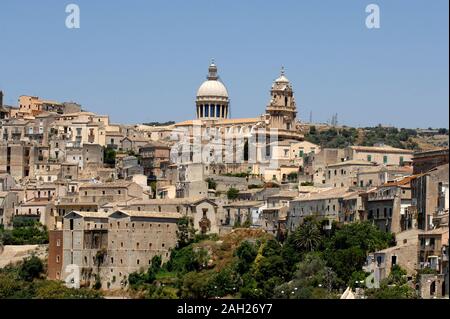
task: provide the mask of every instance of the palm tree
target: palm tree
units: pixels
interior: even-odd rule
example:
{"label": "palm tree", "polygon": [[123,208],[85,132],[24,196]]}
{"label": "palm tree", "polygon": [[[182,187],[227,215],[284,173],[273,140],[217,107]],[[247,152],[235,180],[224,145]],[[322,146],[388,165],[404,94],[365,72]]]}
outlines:
{"label": "palm tree", "polygon": [[300,250],[304,251],[308,251],[310,252],[315,250],[321,245],[322,239],[320,229],[318,225],[313,221],[306,221],[298,227],[293,236],[294,243],[296,247]]}

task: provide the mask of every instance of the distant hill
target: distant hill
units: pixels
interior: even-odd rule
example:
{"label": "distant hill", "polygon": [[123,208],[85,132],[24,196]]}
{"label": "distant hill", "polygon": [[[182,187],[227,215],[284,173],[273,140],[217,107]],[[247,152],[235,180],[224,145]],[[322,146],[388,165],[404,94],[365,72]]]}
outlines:
{"label": "distant hill", "polygon": [[154,122],[142,123],[143,125],[152,126],[167,126],[175,124],[175,121],[169,121],[165,122]]}
{"label": "distant hill", "polygon": [[319,145],[326,148],[343,148],[351,145],[372,146],[382,144],[404,149],[419,150],[427,150],[444,147],[448,147],[448,129],[425,130],[421,130],[390,127],[381,126],[360,128],[345,127],[327,127],[321,126],[317,129],[314,125],[310,125],[308,130],[305,133],[305,140]]}

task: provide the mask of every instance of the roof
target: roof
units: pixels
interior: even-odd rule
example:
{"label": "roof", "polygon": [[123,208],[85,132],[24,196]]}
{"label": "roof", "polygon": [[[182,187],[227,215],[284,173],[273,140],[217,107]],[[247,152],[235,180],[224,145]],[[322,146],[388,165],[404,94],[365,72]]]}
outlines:
{"label": "roof", "polygon": [[197,98],[202,97],[221,97],[228,98],[228,93],[226,88],[224,84],[218,80],[208,80],[204,82],[203,82],[199,88],[197,92]]}
{"label": "roof", "polygon": [[82,183],[79,187],[79,189],[84,188],[109,188],[122,187],[126,187],[130,186],[130,185],[135,182],[123,180],[117,180],[113,182],[103,183]]}
{"label": "roof", "polygon": [[376,147],[368,146],[349,146],[349,148],[356,151],[375,152],[380,152],[399,153],[406,153],[411,154],[415,153],[411,150],[396,148],[387,145],[385,146],[380,146]]}
{"label": "roof", "polygon": [[243,200],[245,201],[240,201],[232,202],[226,205],[223,205],[223,207],[256,207],[264,205],[264,201],[247,201]]}
{"label": "roof", "polygon": [[334,188],[320,192],[316,193],[310,193],[307,195],[294,199],[293,201],[307,201],[320,200],[327,199],[342,198],[349,194],[350,193],[348,188],[344,187],[340,187],[338,188]]}
{"label": "roof", "polygon": [[114,131],[106,131],[106,133],[105,134],[109,136],[120,136],[120,137],[124,136],[124,134],[120,132]]}
{"label": "roof", "polygon": [[76,211],[72,211],[63,216],[66,218],[71,214],[76,214],[84,218],[105,218],[105,219],[109,217],[109,213],[101,212],[88,212]]}
{"label": "roof", "polygon": [[441,153],[449,153],[449,148],[440,148],[438,149],[429,150],[425,151],[415,152],[414,155],[413,159],[415,158],[428,156],[431,155],[435,155]]}
{"label": "roof", "polygon": [[294,198],[294,197],[298,196],[299,192],[296,190],[283,190],[278,193],[268,196],[268,198],[285,197],[290,197]]}
{"label": "roof", "polygon": [[251,124],[256,123],[261,121],[261,118],[257,117],[255,118],[246,118],[228,119],[223,119],[216,122],[218,124],[226,125],[227,124]]}
{"label": "roof", "polygon": [[383,184],[381,187],[392,186],[404,186],[409,185],[412,180],[424,174],[415,174],[417,175],[413,175],[405,177],[399,180],[394,181],[390,181]]}
{"label": "roof", "polygon": [[192,196],[194,197],[184,198],[162,199],[138,199],[130,201],[128,201],[128,205],[168,205],[172,204],[187,205],[194,204],[204,200],[209,201],[213,204],[216,205],[215,203],[208,199],[208,197],[204,196]]}
{"label": "roof", "polygon": [[162,218],[179,219],[183,217],[183,215],[179,213],[175,212],[163,212],[147,211],[127,210],[118,210],[108,215],[111,216],[115,213],[120,212],[127,215],[131,217],[135,217],[154,218]]}

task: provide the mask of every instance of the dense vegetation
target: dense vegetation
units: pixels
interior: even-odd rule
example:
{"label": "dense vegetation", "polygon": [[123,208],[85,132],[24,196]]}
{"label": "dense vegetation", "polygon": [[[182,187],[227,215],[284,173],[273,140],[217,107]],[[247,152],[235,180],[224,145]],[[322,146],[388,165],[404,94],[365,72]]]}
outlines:
{"label": "dense vegetation", "polygon": [[[219,242],[207,236],[202,240],[195,239],[189,232],[189,227],[184,228],[181,245],[173,251],[170,260],[163,264],[158,260],[153,261],[146,272],[130,274],[130,289],[142,297],[151,298],[204,298],[227,297],[259,299],[260,298],[337,298],[347,286],[352,285],[356,278],[366,278],[362,268],[368,252],[385,248],[393,243],[392,235],[380,231],[370,223],[357,223],[341,226],[334,225],[331,230],[324,230],[321,220],[309,219],[282,242],[259,230],[251,229],[238,229],[223,238]],[[411,290],[405,288],[403,282],[397,281],[399,276],[394,274],[377,292],[370,291],[370,298],[380,298],[387,294],[397,297],[411,297]],[[393,282],[402,284],[399,289],[392,290]]]}
{"label": "dense vegetation", "polygon": [[335,128],[333,127],[328,129],[319,131],[315,126],[311,126],[309,132],[305,136],[305,140],[319,145],[326,148],[343,148],[352,145],[373,146],[376,144],[383,144],[405,149],[417,149],[418,145],[411,139],[417,136],[417,131],[412,129],[406,129],[404,128],[398,129],[394,127],[384,127],[380,126],[374,127],[367,127],[363,129],[349,128],[351,127]]}
{"label": "dense vegetation", "polygon": [[48,244],[48,233],[46,227],[42,225],[38,222],[34,220],[20,217],[15,217],[13,220],[13,230],[8,229],[0,228],[0,244],[7,245],[23,245],[44,244]]}
{"label": "dense vegetation", "polygon": [[42,262],[38,257],[33,256],[23,260],[20,264],[14,266],[10,266],[0,269],[0,299],[62,299],[101,298],[101,293],[97,291],[84,288],[78,289],[67,288],[63,282],[46,280],[44,266]]}

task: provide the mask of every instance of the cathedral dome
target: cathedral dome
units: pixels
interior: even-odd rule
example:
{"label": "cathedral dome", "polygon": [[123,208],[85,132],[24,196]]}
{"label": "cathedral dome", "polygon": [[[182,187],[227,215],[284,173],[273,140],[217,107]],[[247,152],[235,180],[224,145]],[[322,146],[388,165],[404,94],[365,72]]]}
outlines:
{"label": "cathedral dome", "polygon": [[223,97],[228,98],[228,93],[226,88],[223,83],[217,80],[207,80],[200,86],[197,92],[197,97]]}

